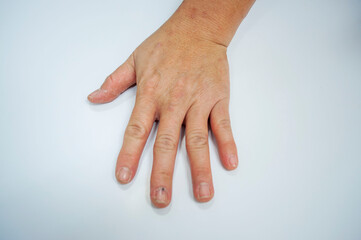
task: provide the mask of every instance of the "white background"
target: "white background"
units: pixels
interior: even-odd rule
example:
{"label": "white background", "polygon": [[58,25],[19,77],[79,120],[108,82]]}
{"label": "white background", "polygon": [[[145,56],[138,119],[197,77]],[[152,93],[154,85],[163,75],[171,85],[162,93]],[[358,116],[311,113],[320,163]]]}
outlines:
{"label": "white background", "polygon": [[156,125],[146,146],[134,181],[129,186],[122,186],[115,181],[114,168],[126,125],[134,104],[136,88],[130,89],[113,102],[102,106],[91,105],[86,100],[87,95],[100,86],[106,76],[122,63],[134,49],[172,14],[181,2],[177,0],[35,1],[6,1],[0,0],[0,239],[191,239],[316,239],[361,239],[361,2],[357,0],[287,0],[257,1],[248,16],[241,25],[228,50],[231,78],[231,119],[240,159],[239,169],[229,173],[221,166],[212,134],[210,140],[211,161],[216,197],[210,202],[202,205],[193,199],[189,166],[183,139],[181,139],[175,167],[173,201],[166,210],[152,207],[149,197],[149,182]]}

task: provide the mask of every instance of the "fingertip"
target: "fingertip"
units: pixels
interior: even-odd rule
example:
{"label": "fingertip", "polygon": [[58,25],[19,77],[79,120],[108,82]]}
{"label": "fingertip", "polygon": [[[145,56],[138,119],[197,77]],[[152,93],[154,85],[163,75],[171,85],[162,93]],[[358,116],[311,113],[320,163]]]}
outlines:
{"label": "fingertip", "polygon": [[161,186],[152,190],[150,195],[153,206],[157,208],[163,208],[168,207],[171,201],[171,194],[165,186]]}
{"label": "fingertip", "polygon": [[164,203],[160,203],[154,202],[152,199],[152,205],[157,208],[165,208],[169,206],[170,202]]}
{"label": "fingertip", "polygon": [[132,178],[133,178],[133,174],[131,170],[127,167],[121,167],[117,170],[116,174],[116,178],[118,182],[122,184],[126,184],[130,182],[131,182]]}
{"label": "fingertip", "polygon": [[208,202],[213,199],[214,194],[214,190],[212,184],[205,182],[201,182],[196,186],[194,194],[196,200],[201,203]]}
{"label": "fingertip", "polygon": [[87,99],[91,102],[94,103],[98,103],[101,96],[101,92],[100,89],[98,89],[92,92],[92,93],[88,95]]}
{"label": "fingertip", "polygon": [[107,103],[113,101],[117,96],[109,91],[105,89],[98,89],[88,95],[88,100],[93,103]]}
{"label": "fingertip", "polygon": [[226,155],[225,159],[222,161],[225,168],[230,171],[237,169],[239,161],[238,162],[238,158],[237,154],[229,154],[227,155]]}
{"label": "fingertip", "polygon": [[217,143],[218,147],[219,157],[222,163],[222,164],[226,170],[235,170],[238,166],[239,162],[236,144],[235,143],[232,139],[232,141],[225,142],[221,142],[221,138],[220,140],[219,138]]}
{"label": "fingertip", "polygon": [[93,102],[94,100],[94,96],[98,90],[96,90],[94,91],[87,96],[88,101]]}

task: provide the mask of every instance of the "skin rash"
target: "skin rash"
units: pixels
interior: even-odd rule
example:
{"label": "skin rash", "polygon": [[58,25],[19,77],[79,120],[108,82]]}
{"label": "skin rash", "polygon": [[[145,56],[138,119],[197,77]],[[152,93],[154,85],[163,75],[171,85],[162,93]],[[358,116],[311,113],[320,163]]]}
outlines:
{"label": "skin rash", "polygon": [[153,157],[153,165],[150,184],[150,197],[155,207],[165,207],[169,205],[172,195],[172,182],[174,166],[180,134],[181,126],[185,125],[186,148],[190,161],[194,196],[198,202],[207,202],[213,198],[214,192],[209,154],[208,137],[208,120],[216,140],[222,165],[228,170],[234,170],[238,164],[237,149],[233,138],[228,110],[230,86],[227,53],[227,48],[238,26],[251,7],[254,1],[246,0],[185,0],[168,21],[142,43],[134,51],[122,65],[109,75],[99,89],[87,96],[91,103],[105,103],[113,100],[132,85],[137,84],[136,102],[130,119],[124,135],[123,144],[118,157],[115,173],[118,181],[123,184],[129,183],[136,173],[140,157],[154,122],[159,121],[158,130],[154,146]]}

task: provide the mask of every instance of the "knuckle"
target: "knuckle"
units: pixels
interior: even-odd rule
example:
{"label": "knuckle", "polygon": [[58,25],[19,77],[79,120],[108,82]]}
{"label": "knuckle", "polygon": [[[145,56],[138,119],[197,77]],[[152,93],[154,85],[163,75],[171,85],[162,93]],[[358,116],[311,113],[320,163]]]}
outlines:
{"label": "knuckle", "polygon": [[141,139],[146,138],[148,134],[148,130],[147,129],[142,123],[136,122],[135,123],[131,123],[127,126],[125,134],[134,138]]}
{"label": "knuckle", "polygon": [[194,150],[198,149],[202,149],[208,146],[208,132],[206,132],[202,130],[193,130],[186,134],[186,144],[187,148]]}
{"label": "knuckle", "polygon": [[152,76],[150,77],[145,80],[144,81],[143,86],[146,90],[147,89],[151,91],[154,91],[156,88],[158,84],[159,78],[155,76]]}
{"label": "knuckle", "polygon": [[144,87],[139,87],[139,91],[138,89],[139,95],[150,97],[151,97],[155,95],[155,90],[154,88],[146,87],[142,86]]}
{"label": "knuckle", "polygon": [[168,100],[166,104],[167,106],[167,111],[173,112],[177,111],[180,107],[185,105],[189,100],[190,94],[189,96],[189,91],[187,88],[187,83],[182,79],[180,79],[176,81],[176,82],[172,87],[168,95]]}
{"label": "knuckle", "polygon": [[168,180],[172,178],[172,173],[170,171],[162,170],[161,171],[157,171],[155,174],[157,177],[162,179],[163,181],[163,179]]}
{"label": "knuckle", "polygon": [[154,95],[158,87],[159,81],[160,80],[159,76],[160,75],[156,72],[149,75],[147,74],[144,76],[142,78],[141,76],[138,84],[139,90],[142,93],[140,94],[150,95]]}
{"label": "knuckle", "polygon": [[133,164],[137,162],[138,158],[137,157],[134,153],[130,153],[125,149],[123,152],[122,150],[118,156],[118,163],[123,164],[121,165],[128,164],[129,164],[129,167],[132,167]]}
{"label": "knuckle", "polygon": [[156,140],[155,144],[154,145],[154,150],[157,151],[164,151],[164,152],[176,150],[178,143],[177,138],[169,134],[160,134]]}
{"label": "knuckle", "polygon": [[171,98],[176,99],[180,99],[184,97],[186,93],[186,88],[185,81],[181,79],[182,80],[178,80],[175,84],[175,85],[172,90],[170,94],[171,94]]}
{"label": "knuckle", "polygon": [[116,83],[115,82],[114,74],[112,72],[111,74],[107,76],[106,81],[110,82],[112,84]]}
{"label": "knuckle", "polygon": [[224,118],[220,120],[216,123],[216,128],[228,130],[232,128],[231,127],[230,119],[226,118]]}
{"label": "knuckle", "polygon": [[140,94],[136,96],[136,104],[138,103],[145,106],[152,108],[156,103],[156,99],[153,97],[149,95],[145,94]]}
{"label": "knuckle", "polygon": [[[113,88],[115,87],[112,87],[117,85],[116,77],[115,79],[114,73],[113,73],[106,77],[104,84],[101,87],[108,94],[115,96],[117,96],[120,94],[117,94],[115,90]],[[103,88],[104,86],[105,88],[105,89]]]}
{"label": "knuckle", "polygon": [[209,167],[203,166],[199,166],[195,169],[195,173],[196,177],[209,178],[211,175],[211,169]]}

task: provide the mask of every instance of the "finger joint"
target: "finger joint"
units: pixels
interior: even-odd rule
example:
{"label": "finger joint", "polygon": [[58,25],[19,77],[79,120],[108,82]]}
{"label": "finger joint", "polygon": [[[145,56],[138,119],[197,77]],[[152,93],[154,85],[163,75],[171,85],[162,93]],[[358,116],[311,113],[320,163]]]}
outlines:
{"label": "finger joint", "polygon": [[216,128],[221,129],[227,130],[231,129],[231,125],[230,120],[229,118],[224,118],[220,120],[216,123]]}
{"label": "finger joint", "polygon": [[175,136],[168,134],[160,134],[157,138],[157,139],[154,145],[154,150],[156,151],[160,151],[164,152],[173,151],[177,148],[178,144],[178,141]]}
{"label": "finger joint", "polygon": [[203,130],[193,130],[186,134],[186,144],[187,148],[192,150],[203,149],[208,146],[208,132]]}
{"label": "finger joint", "polygon": [[135,123],[130,123],[127,128],[125,134],[128,136],[130,136],[137,139],[142,139],[146,138],[148,134],[148,130],[144,125],[144,124],[137,122],[133,122]]}

